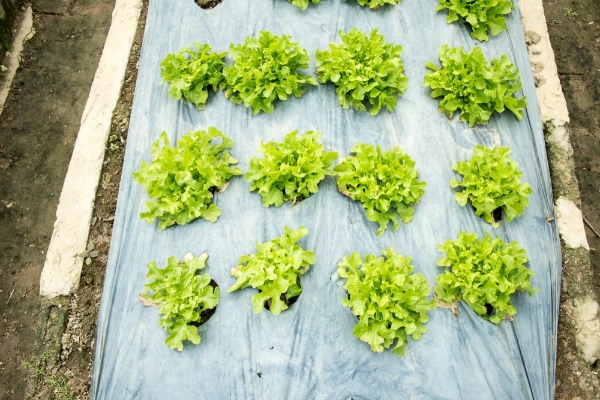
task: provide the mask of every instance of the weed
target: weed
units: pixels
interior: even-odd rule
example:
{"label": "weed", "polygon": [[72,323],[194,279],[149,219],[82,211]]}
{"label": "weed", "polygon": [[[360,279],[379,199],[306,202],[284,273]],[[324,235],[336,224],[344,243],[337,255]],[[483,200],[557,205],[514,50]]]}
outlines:
{"label": "weed", "polygon": [[566,16],[574,19],[575,18],[578,16],[578,13],[569,8],[567,8],[565,9],[565,13],[564,15]]}
{"label": "weed", "polygon": [[79,254],[79,256],[85,259],[85,263],[86,265],[90,265],[92,261],[92,259],[97,257],[99,253],[97,252],[99,251],[95,250],[95,246],[91,241],[87,246],[85,251]]}

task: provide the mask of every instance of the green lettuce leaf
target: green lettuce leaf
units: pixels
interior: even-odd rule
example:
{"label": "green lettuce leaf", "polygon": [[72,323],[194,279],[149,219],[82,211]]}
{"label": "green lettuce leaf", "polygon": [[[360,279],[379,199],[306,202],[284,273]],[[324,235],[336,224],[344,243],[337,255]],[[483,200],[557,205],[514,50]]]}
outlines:
{"label": "green lettuce leaf", "polygon": [[443,97],[439,105],[439,110],[446,113],[448,118],[452,118],[455,111],[460,111],[460,120],[468,122],[469,126],[486,123],[494,112],[502,113],[505,109],[509,109],[520,121],[523,116],[523,110],[526,106],[526,97],[516,98],[516,93],[522,89],[518,71],[506,56],[502,55],[500,59],[495,59],[489,64],[478,46],[468,53],[464,53],[463,48],[451,48],[445,44],[439,48],[441,68],[430,62],[426,62],[426,68],[432,70],[425,74],[424,83],[432,89],[431,98]]}
{"label": "green lettuce leaf", "polygon": [[296,243],[299,239],[308,234],[308,230],[304,227],[294,231],[286,226],[284,235],[263,244],[256,243],[257,253],[240,257],[238,266],[231,269],[230,274],[236,278],[236,282],[227,291],[231,292],[251,286],[260,291],[252,297],[253,311],[259,314],[263,309],[266,302],[270,310],[275,316],[287,309],[290,301],[302,293],[299,276],[309,271],[310,265],[315,264],[315,254],[311,251],[306,251]]}
{"label": "green lettuce leaf", "polygon": [[337,185],[340,192],[362,203],[368,220],[379,223],[378,235],[383,235],[390,221],[393,225],[392,232],[401,227],[396,215],[401,217],[403,223],[409,223],[413,219],[414,207],[424,193],[426,182],[417,180],[418,174],[413,160],[397,146],[383,154],[381,147],[360,143],[351,148],[351,156],[343,160],[333,168],[337,176]]}
{"label": "green lettuce leaf", "polygon": [[410,264],[411,258],[397,254],[391,247],[381,251],[383,257],[378,257],[374,254],[367,255],[363,261],[358,252],[353,252],[349,257],[345,256],[338,266],[338,275],[347,280],[345,287],[349,297],[341,301],[360,319],[353,331],[354,335],[369,344],[373,352],[380,352],[396,343],[391,353],[401,356],[405,353],[405,345],[410,337],[418,341],[427,330],[425,324],[428,320],[427,312],[436,307],[435,300],[426,300],[430,293],[428,284],[422,273],[412,274],[414,267]]}
{"label": "green lettuce leaf", "polygon": [[178,100],[182,98],[194,104],[198,110],[203,110],[207,101],[210,87],[216,92],[224,79],[223,73],[225,52],[217,53],[212,53],[210,45],[197,42],[193,45],[195,49],[187,47],[178,53],[169,53],[160,65],[162,79],[161,84],[165,82],[169,83],[169,88],[168,93],[173,99]]}
{"label": "green lettuce leaf", "polygon": [[309,57],[305,49],[286,35],[279,36],[267,31],[262,31],[258,38],[247,37],[243,45],[230,45],[230,55],[233,59],[233,63],[224,69],[226,97],[236,104],[243,104],[247,107],[252,107],[252,111],[255,115],[262,111],[270,115],[274,110],[274,103],[277,99],[285,100],[292,95],[299,98],[306,90],[305,84],[318,85],[314,77],[301,74],[298,70],[309,68]]}
{"label": "green lettuce leaf", "polygon": [[205,268],[206,254],[196,257],[184,257],[183,261],[179,262],[176,257],[169,257],[167,266],[160,270],[155,261],[148,264],[148,273],[146,279],[150,281],[144,286],[144,290],[140,295],[140,300],[146,305],[152,305],[159,308],[159,323],[167,331],[168,336],[165,342],[169,348],[183,350],[183,340],[187,340],[195,344],[199,344],[201,339],[196,327],[203,323],[202,312],[213,309],[217,306],[220,296],[220,287],[211,287],[211,277],[207,274],[200,274],[199,271]]}
{"label": "green lettuce leaf", "polygon": [[480,241],[476,233],[470,233],[460,232],[456,241],[448,240],[442,245],[438,246],[438,251],[446,253],[446,257],[438,259],[438,266],[451,268],[438,276],[435,292],[440,299],[446,302],[453,302],[463,300],[470,306],[477,315],[493,323],[497,324],[506,318],[511,318],[518,312],[510,301],[511,295],[520,290],[524,290],[530,295],[539,290],[531,287],[530,280],[535,273],[524,266],[528,261],[525,251],[514,241],[510,244],[505,243],[499,238],[492,239],[490,235],[486,233]]}
{"label": "green lettuce leaf", "polygon": [[510,159],[510,149],[506,147],[500,147],[488,148],[477,144],[474,149],[474,154],[468,162],[460,161],[452,168],[463,176],[463,181],[451,180],[450,187],[461,187],[465,189],[454,194],[458,204],[463,206],[469,203],[474,207],[475,213],[496,229],[499,225],[494,216],[496,209],[501,208],[505,215],[507,223],[522,214],[529,203],[528,199],[533,190],[528,183],[521,183],[522,172],[518,170],[519,164]]}
{"label": "green lettuce leaf", "polygon": [[303,10],[305,10],[312,1],[312,4],[319,4],[320,2],[320,0],[289,0],[287,1],[294,5],[301,8]]}
{"label": "green lettuce leaf", "polygon": [[494,36],[507,29],[505,23],[506,19],[503,15],[508,15],[514,8],[510,0],[439,0],[440,5],[437,7],[436,11],[447,9],[448,13],[447,22],[450,23],[460,19],[470,28],[471,36],[477,40],[484,41],[488,41],[488,29]]}
{"label": "green lettuce leaf", "polygon": [[378,9],[386,4],[389,4],[394,5],[398,4],[402,1],[400,0],[356,0],[360,6],[367,6],[372,9]]}
{"label": "green lettuce leaf", "polygon": [[271,205],[280,206],[286,201],[296,202],[305,199],[318,192],[318,184],[328,175],[336,174],[329,169],[337,157],[337,152],[326,152],[323,145],[317,142],[321,135],[320,131],[309,131],[297,138],[297,130],[287,134],[283,142],[263,142],[259,149],[264,155],[261,159],[254,157],[250,160],[249,170],[245,176],[250,185],[250,191],[257,190],[263,199],[263,205],[267,207]]}
{"label": "green lettuce leaf", "polygon": [[222,211],[213,202],[213,192],[223,189],[231,177],[243,174],[240,168],[229,168],[239,162],[228,153],[234,142],[214,127],[209,127],[208,131],[191,132],[180,139],[177,143],[177,147],[171,147],[166,132],[163,132],[151,147],[151,155],[153,159],[149,164],[143,159],[139,170],[133,173],[134,179],[143,186],[152,200],[146,203],[147,211],[140,214],[141,218],[151,223],[158,217],[158,228],[163,229],[175,224],[184,225],[200,217],[212,222],[216,221]]}
{"label": "green lettuce leaf", "polygon": [[339,34],[342,40],[342,46],[334,43],[329,44],[330,51],[316,51],[315,60],[319,83],[334,83],[339,103],[345,110],[352,106],[357,110],[366,111],[368,106],[371,115],[376,115],[384,106],[390,111],[394,111],[398,99],[408,87],[408,78],[403,74],[404,68],[400,55],[402,50],[401,46],[385,42],[383,36],[374,29],[369,36],[354,28],[348,34],[340,30]]}

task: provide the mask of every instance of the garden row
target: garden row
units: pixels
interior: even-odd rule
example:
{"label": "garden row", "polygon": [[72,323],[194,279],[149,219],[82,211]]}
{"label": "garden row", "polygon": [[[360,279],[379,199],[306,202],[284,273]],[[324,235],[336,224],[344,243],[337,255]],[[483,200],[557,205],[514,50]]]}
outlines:
{"label": "garden row", "polygon": [[[339,153],[326,151],[318,140],[321,136],[320,131],[309,131],[300,136],[294,131],[287,134],[282,142],[262,142],[259,148],[264,157],[252,157],[245,178],[250,184],[250,191],[259,191],[264,206],[280,206],[287,200],[293,204],[317,193],[319,183],[328,175],[336,175],[338,191],[354,200],[361,202],[369,220],[380,224],[376,235],[383,235],[391,221],[394,231],[400,227],[397,216],[405,223],[412,221],[415,206],[423,195],[426,183],[419,180],[414,160],[398,146],[384,152],[381,147],[363,143],[356,144],[351,150],[350,156],[343,159],[330,170]],[[206,131],[191,132],[183,137],[172,148],[165,131],[152,145],[150,163],[143,160],[139,170],[133,174],[135,180],[143,186],[152,200],[146,203],[147,210],[140,215],[151,224],[157,218],[160,230],[173,225],[184,225],[200,217],[214,223],[222,212],[213,201],[214,192],[225,190],[231,178],[243,174],[239,167],[232,167],[238,162],[229,152],[234,142],[213,126]],[[504,212],[507,223],[522,214],[527,206],[532,189],[528,183],[521,183],[521,173],[516,162],[510,159],[510,149],[500,146],[489,148],[477,145],[471,160],[458,162],[452,169],[463,175],[463,181],[451,180],[449,186],[465,188],[454,195],[456,200],[462,207],[469,203],[475,209],[475,213],[496,228]]]}
{"label": "garden row", "polygon": [[[315,78],[298,71],[309,67],[309,57],[306,50],[286,35],[279,36],[263,30],[258,37],[247,37],[243,44],[230,46],[229,53],[234,62],[225,65],[226,52],[213,52],[209,44],[197,43],[177,53],[168,54],[160,65],[163,82],[169,83],[169,95],[176,100],[183,98],[192,103],[201,111],[205,108],[210,90],[224,90],[226,97],[234,103],[251,107],[254,114],[273,112],[275,100],[286,100],[289,96],[301,97],[307,89],[305,85],[317,85]],[[401,56],[402,47],[393,43],[387,43],[375,28],[368,36],[354,27],[349,33],[339,32],[343,44],[330,43],[328,52],[317,50],[315,55],[316,71],[319,83],[331,83],[335,86],[339,104],[346,109],[350,107],[376,115],[383,108],[394,111],[398,99],[409,86]],[[444,45],[439,48],[440,67],[427,61],[424,83],[432,89],[431,98],[441,98],[439,107],[450,119],[455,111],[460,111],[460,120],[467,121],[470,125],[487,123],[493,113],[509,110],[521,121],[526,104],[525,97],[517,98],[516,93],[522,89],[518,71],[506,55],[488,62],[478,46],[465,53],[462,47],[454,48]]]}
{"label": "garden row", "polygon": [[[481,41],[488,41],[488,30],[495,36],[506,29],[505,20],[505,15],[508,15],[514,7],[510,0],[439,0],[439,5],[436,9],[436,11],[448,10],[447,22],[451,23],[460,20],[469,28],[472,37]],[[403,0],[356,0],[360,6],[378,9],[386,5],[398,5]],[[311,2],[314,4],[319,4],[321,0],[286,0],[290,3],[305,10]]]}
{"label": "garden row", "polygon": [[[402,356],[409,338],[418,341],[427,330],[425,323],[429,320],[428,313],[438,305],[435,299],[428,300],[430,292],[428,283],[421,273],[413,273],[411,258],[398,254],[391,247],[381,251],[381,258],[374,254],[365,255],[364,261],[357,251],[343,258],[338,265],[338,275],[346,280],[347,299],[341,300],[359,320],[353,331],[354,335],[371,346],[371,351],[380,352],[394,344],[393,353]],[[451,268],[438,275],[435,291],[438,301],[449,303],[464,300],[478,316],[497,324],[506,318],[511,319],[517,312],[510,300],[511,295],[520,289],[532,295],[536,290],[529,285],[533,272],[524,266],[528,261],[524,250],[515,242],[508,244],[498,238],[492,239],[487,233],[480,241],[476,233],[461,232],[455,241],[448,240],[437,249],[446,253],[446,257],[438,260],[438,266]],[[170,257],[165,268],[159,269],[156,262],[151,262],[148,267],[147,283],[140,298],[144,305],[159,307],[160,324],[168,333],[165,343],[172,349],[182,350],[185,339],[197,345],[201,340],[197,327],[207,321],[214,312],[220,298],[220,289],[208,274],[198,273],[206,267],[207,253],[195,257],[189,252],[180,263],[176,257]],[[275,316],[287,310],[302,292],[300,278],[316,261],[315,255],[295,243],[309,232],[305,227],[295,230],[285,227],[284,235],[265,243],[256,243],[257,253],[240,257],[238,266],[231,269],[230,274],[237,279],[227,292],[250,287],[259,289],[252,299],[254,313],[261,313],[266,306]]]}

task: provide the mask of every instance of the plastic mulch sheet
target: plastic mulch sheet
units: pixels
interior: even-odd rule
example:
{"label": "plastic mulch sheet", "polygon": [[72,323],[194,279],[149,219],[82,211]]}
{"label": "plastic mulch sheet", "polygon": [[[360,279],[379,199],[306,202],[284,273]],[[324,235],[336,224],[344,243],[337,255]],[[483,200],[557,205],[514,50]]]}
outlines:
{"label": "plastic mulch sheet", "polygon": [[[555,352],[561,260],[558,236],[553,217],[552,195],[540,117],[518,7],[508,16],[508,30],[482,44],[472,39],[461,23],[446,24],[446,12],[435,13],[437,1],[409,0],[374,11],[360,6],[354,1],[326,0],[303,11],[284,0],[226,0],[212,10],[202,10],[191,0],[150,0],[114,229],[98,323],[91,397],[99,399],[350,399],[553,399],[554,390]],[[234,140],[232,152],[245,172],[261,141],[280,140],[290,131],[321,130],[326,148],[345,156],[358,141],[380,145],[385,149],[400,145],[415,161],[421,178],[428,184],[411,223],[376,237],[377,224],[367,220],[362,205],[338,193],[333,177],[326,177],[316,195],[295,205],[265,208],[244,178],[235,176],[227,190],[214,198],[223,213],[215,224],[201,219],[163,231],[139,218],[148,194],[131,178],[143,159],[149,160],[149,147],[164,129],[174,144],[184,133],[214,126]],[[248,107],[233,105],[222,93],[212,94],[204,111],[197,111],[191,103],[170,99],[167,84],[161,85],[159,63],[165,56],[197,41],[208,43],[218,52],[264,30],[292,36],[311,55],[310,73],[314,73],[314,51],[327,48],[330,42],[340,42],[337,31],[356,27],[366,33],[377,27],[387,41],[400,44],[410,86],[392,113],[384,110],[375,116],[339,106],[333,85],[310,87],[303,97],[276,102],[274,114],[253,115]],[[424,273],[432,290],[439,272],[437,246],[464,230],[517,241],[526,251],[533,271],[532,285],[542,290],[531,297],[522,292],[512,297],[518,312],[514,320],[494,325],[476,316],[462,301],[459,305],[460,318],[443,308],[429,312],[428,332],[418,341],[409,341],[405,355],[399,358],[388,350],[377,354],[351,333],[357,321],[342,301],[346,294],[336,268],[343,256],[357,250],[364,256],[388,247],[413,258],[414,271]],[[439,64],[438,49],[443,43],[469,50],[478,44],[489,60],[506,53],[519,69],[529,106],[521,123],[509,112],[493,116],[487,125],[470,128],[456,117],[448,121],[423,83],[427,60]],[[156,261],[162,268],[171,254],[180,258],[187,252],[209,254],[206,270],[223,289],[215,315],[199,329],[203,341],[197,346],[187,342],[182,352],[171,350],[163,343],[167,333],[159,326],[157,309],[143,306],[139,301],[149,262]],[[459,176],[451,170],[454,163],[470,158],[475,144],[508,146],[534,191],[524,215],[494,231],[468,207],[457,205],[448,181]],[[307,227],[310,233],[298,243],[315,252],[317,261],[301,279],[304,291],[291,309],[275,317],[268,310],[254,315],[250,301],[255,289],[225,293],[236,280],[228,274],[241,255],[255,253],[255,241],[264,242],[283,234],[284,227]]]}

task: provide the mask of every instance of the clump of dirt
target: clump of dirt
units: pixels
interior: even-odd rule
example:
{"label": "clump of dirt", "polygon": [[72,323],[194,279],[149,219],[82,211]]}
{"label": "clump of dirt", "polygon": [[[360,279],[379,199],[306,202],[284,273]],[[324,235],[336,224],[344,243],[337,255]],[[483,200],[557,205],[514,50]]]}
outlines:
{"label": "clump of dirt", "polygon": [[195,0],[195,3],[204,9],[211,9],[215,7],[222,2],[220,1],[222,0]]}

